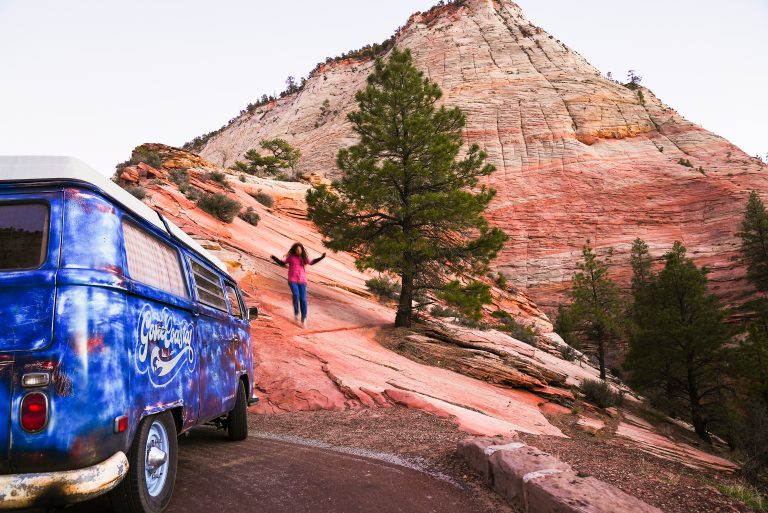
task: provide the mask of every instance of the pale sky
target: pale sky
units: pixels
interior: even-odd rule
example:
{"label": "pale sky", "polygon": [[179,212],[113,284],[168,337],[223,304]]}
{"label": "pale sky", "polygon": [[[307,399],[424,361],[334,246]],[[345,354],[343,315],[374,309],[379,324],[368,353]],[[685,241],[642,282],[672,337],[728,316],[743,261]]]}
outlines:
{"label": "pale sky", "polygon": [[[286,76],[304,77],[316,63],[365,44],[384,40],[415,11],[427,9],[438,0],[282,0],[278,2],[239,0],[0,0],[0,154],[70,155],[79,157],[109,175],[117,162],[128,159],[132,148],[144,142],[160,142],[176,146],[220,126],[264,93],[273,94],[284,89]],[[751,155],[768,153],[768,0],[646,0],[639,2],[607,0],[518,0],[530,20],[577,51],[600,70],[622,80],[631,68],[644,77],[643,84],[689,119],[731,140]]]}

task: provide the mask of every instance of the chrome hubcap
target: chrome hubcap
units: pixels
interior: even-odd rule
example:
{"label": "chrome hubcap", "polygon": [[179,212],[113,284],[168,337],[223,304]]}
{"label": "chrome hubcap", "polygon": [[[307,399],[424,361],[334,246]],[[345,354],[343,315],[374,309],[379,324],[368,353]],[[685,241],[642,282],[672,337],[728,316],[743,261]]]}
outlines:
{"label": "chrome hubcap", "polygon": [[156,420],[150,426],[145,453],[145,479],[147,490],[150,496],[154,497],[160,494],[164,487],[166,481],[169,464],[167,451],[169,447],[168,434],[162,423]]}

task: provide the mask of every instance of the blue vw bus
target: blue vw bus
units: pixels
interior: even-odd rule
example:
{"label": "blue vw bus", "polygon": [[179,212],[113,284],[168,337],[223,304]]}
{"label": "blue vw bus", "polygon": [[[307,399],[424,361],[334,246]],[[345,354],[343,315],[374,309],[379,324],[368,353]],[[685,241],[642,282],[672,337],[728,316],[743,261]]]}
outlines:
{"label": "blue vw bus", "polygon": [[171,222],[77,159],[58,157],[0,157],[0,509],[73,503],[109,492],[116,511],[151,513],[163,511],[171,499],[176,472],[178,435],[207,422],[226,428],[231,440],[243,440],[248,434],[246,408],[253,400],[254,374],[248,320],[258,312],[246,308],[241,291],[221,263]]}

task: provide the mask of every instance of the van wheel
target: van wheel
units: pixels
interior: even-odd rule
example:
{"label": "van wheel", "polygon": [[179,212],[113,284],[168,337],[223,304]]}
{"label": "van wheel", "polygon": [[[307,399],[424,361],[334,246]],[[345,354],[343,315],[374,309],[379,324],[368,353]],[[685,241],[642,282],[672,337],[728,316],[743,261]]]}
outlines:
{"label": "van wheel", "polygon": [[229,412],[227,420],[227,426],[229,439],[233,441],[241,441],[247,439],[248,433],[247,404],[245,386],[242,380],[239,381],[237,394],[234,408]]}
{"label": "van wheel", "polygon": [[170,411],[142,419],[128,454],[129,466],[128,474],[112,493],[111,497],[114,510],[120,513],[160,513],[167,507],[171,499],[176,476],[178,448],[175,423]]}

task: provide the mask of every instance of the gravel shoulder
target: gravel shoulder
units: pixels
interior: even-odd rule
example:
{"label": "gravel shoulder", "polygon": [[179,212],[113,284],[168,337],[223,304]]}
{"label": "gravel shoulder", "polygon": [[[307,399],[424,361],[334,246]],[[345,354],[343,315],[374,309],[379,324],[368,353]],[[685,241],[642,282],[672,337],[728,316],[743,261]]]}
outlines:
{"label": "gravel shoulder", "polygon": [[576,415],[550,416],[549,421],[555,424],[570,438],[542,436],[519,435],[523,441],[548,453],[571,465],[574,469],[616,486],[623,491],[659,508],[667,513],[690,513],[753,512],[750,507],[720,492],[717,486],[741,484],[737,476],[690,468],[679,463],[654,456],[633,447],[631,442],[609,434],[589,434],[575,427]]}
{"label": "gravel shoulder", "polygon": [[458,429],[451,421],[420,411],[397,407],[382,409],[364,409],[339,412],[319,410],[267,415],[249,415],[251,435],[270,438],[279,437],[294,437],[293,442],[306,443],[317,441],[347,450],[360,449],[373,452],[370,456],[392,455],[402,459],[406,465],[410,465],[436,477],[447,480],[464,489],[481,511],[511,513],[516,511],[482,482],[456,454],[456,448],[459,441],[470,436]]}
{"label": "gravel shoulder", "polygon": [[[461,431],[449,420],[416,410],[395,407],[384,409],[366,409],[339,411],[310,411],[270,415],[250,415],[252,433],[258,436],[285,436],[318,441],[345,448],[357,448],[398,456],[422,468],[425,472],[447,476],[467,491],[484,511],[511,512],[516,511],[478,479],[456,454],[456,444],[470,435]],[[522,441],[545,451],[572,465],[574,469],[607,482],[669,513],[746,513],[754,510],[719,491],[718,485],[740,483],[736,477],[697,470],[647,454],[635,448],[628,442],[613,436],[592,435],[575,428],[567,417],[557,416],[551,418],[570,438],[519,434]]]}

